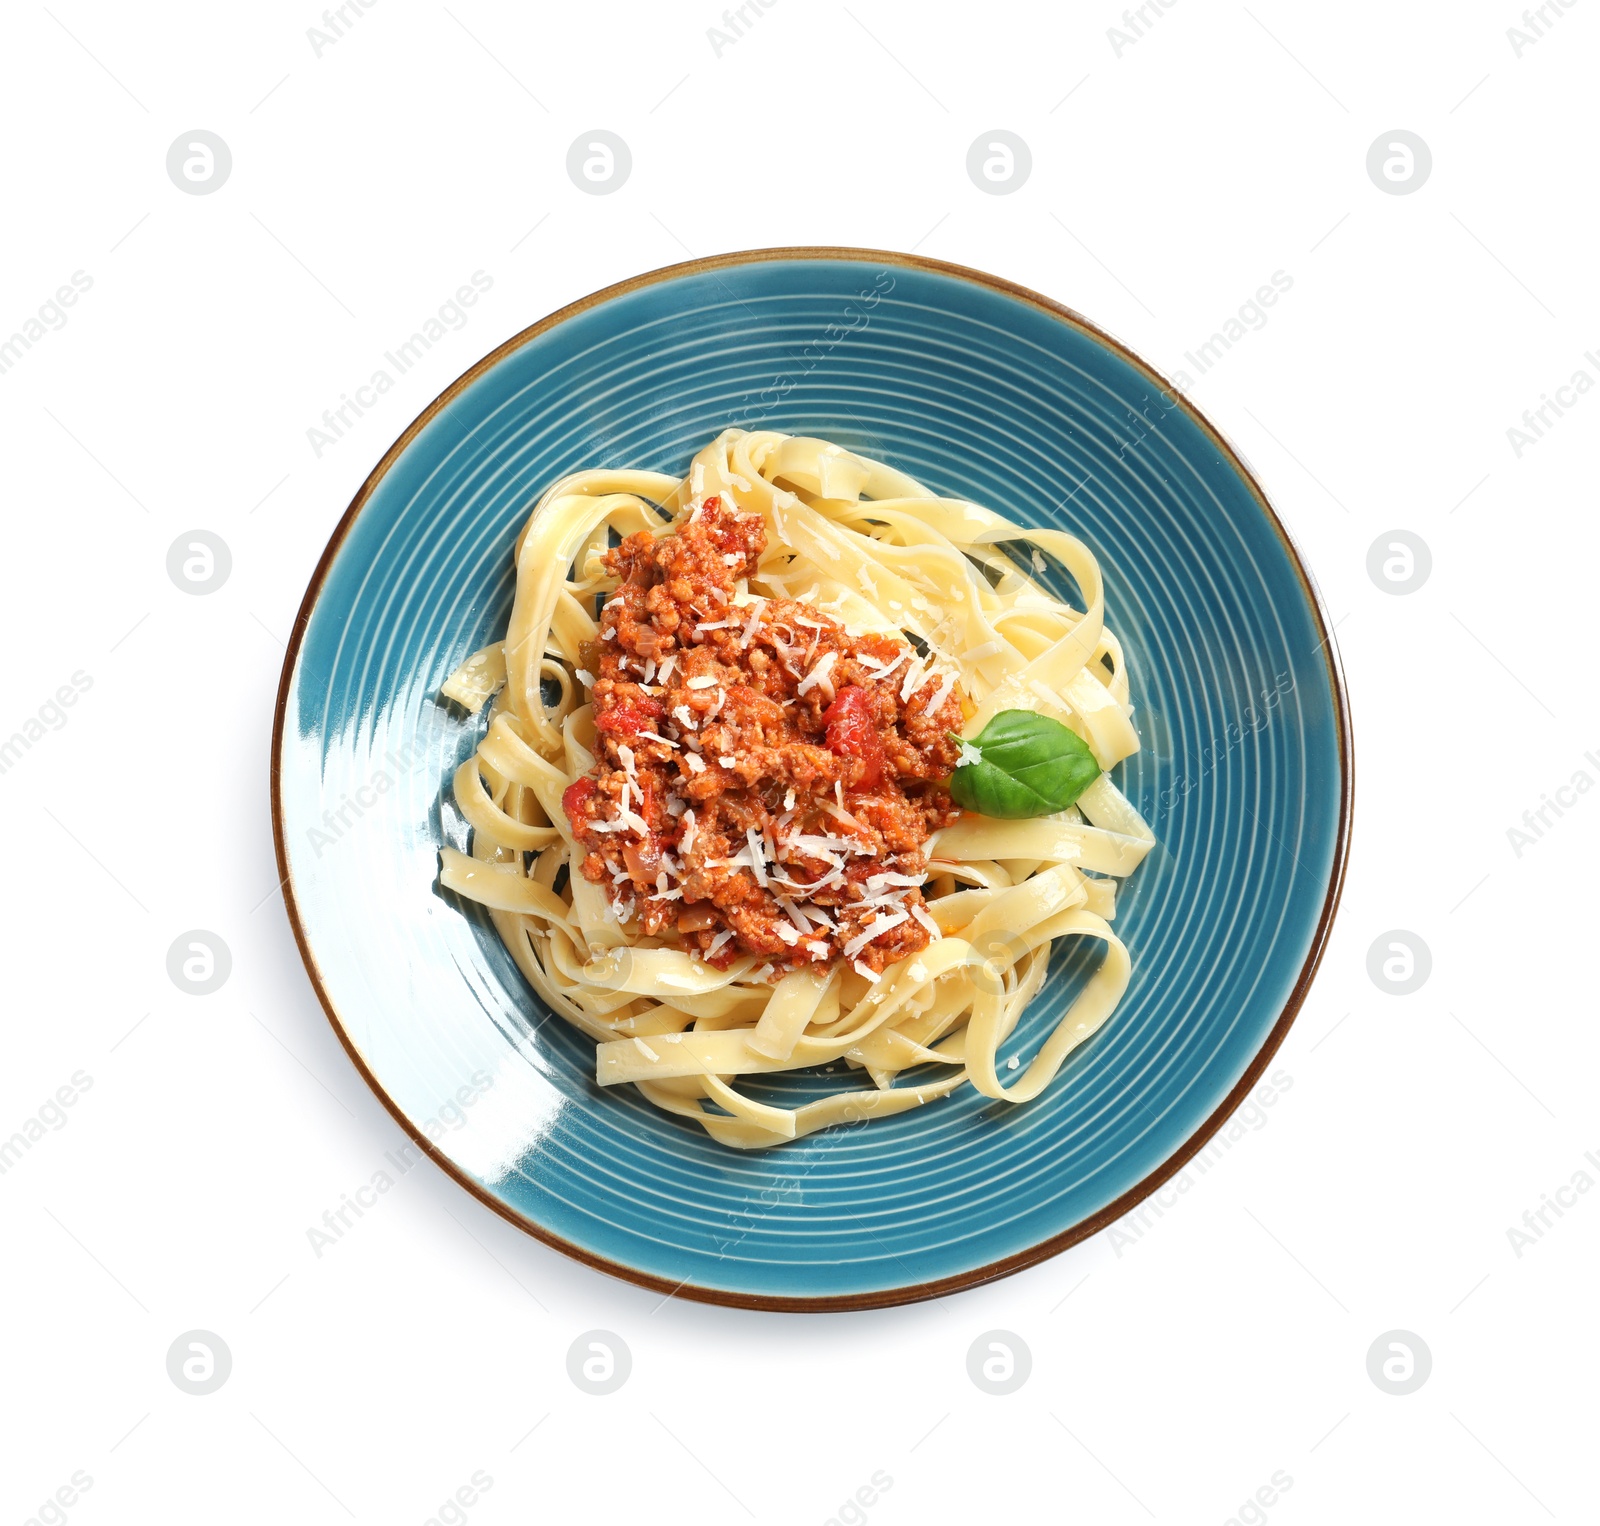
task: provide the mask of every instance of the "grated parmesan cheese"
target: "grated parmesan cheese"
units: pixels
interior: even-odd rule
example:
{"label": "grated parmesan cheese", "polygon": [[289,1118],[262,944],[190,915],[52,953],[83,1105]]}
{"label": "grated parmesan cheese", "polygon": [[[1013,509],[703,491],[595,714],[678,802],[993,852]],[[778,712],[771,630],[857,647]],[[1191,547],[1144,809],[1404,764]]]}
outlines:
{"label": "grated parmesan cheese", "polygon": [[749,618],[741,634],[740,645],[741,650],[747,650],[760,625],[764,601],[758,601],[752,608]]}
{"label": "grated parmesan cheese", "polygon": [[797,688],[797,695],[804,695],[823,681],[836,662],[837,653],[831,651],[822,657],[800,682]]}
{"label": "grated parmesan cheese", "polygon": [[852,959],[863,949],[882,935],[910,919],[910,914],[904,911],[890,913],[881,913],[856,936],[845,945],[843,951],[845,957]]}
{"label": "grated parmesan cheese", "polygon": [[885,679],[903,662],[907,661],[911,655],[909,651],[903,653],[891,663],[885,664],[865,654],[860,655],[857,660],[862,666],[867,668],[874,678]]}
{"label": "grated parmesan cheese", "polygon": [[937,923],[921,905],[914,905],[911,909],[911,915],[927,930],[934,941],[942,940],[943,934]]}
{"label": "grated parmesan cheese", "polygon": [[930,714],[937,713],[947,700],[956,682],[956,674],[948,671],[944,676],[941,684],[934,694],[925,708],[926,712]]}
{"label": "grated parmesan cheese", "polygon": [[775,898],[780,908],[790,920],[797,933],[797,938],[786,939],[792,946],[798,939],[798,935],[810,935],[812,928],[809,921],[791,899],[780,896]]}
{"label": "grated parmesan cheese", "polygon": [[[864,832],[871,831],[866,825],[840,805],[825,803],[823,808],[826,812],[850,826]],[[858,846],[852,842],[848,845],[852,847]]]}
{"label": "grated parmesan cheese", "polygon": [[746,837],[751,869],[759,885],[763,888],[767,888],[768,882],[763,846],[760,834],[754,826],[747,828]]}

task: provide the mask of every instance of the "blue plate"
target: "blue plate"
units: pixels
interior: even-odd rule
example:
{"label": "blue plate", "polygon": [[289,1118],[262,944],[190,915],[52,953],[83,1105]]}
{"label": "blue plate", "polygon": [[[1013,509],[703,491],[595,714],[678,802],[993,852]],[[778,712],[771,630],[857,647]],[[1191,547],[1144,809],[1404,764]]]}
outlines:
{"label": "blue plate", "polygon": [[[1223,438],[1153,370],[1081,317],[1027,290],[973,271],[907,256],[846,249],[785,249],[706,259],[648,274],[574,304],[515,337],[458,380],[406,430],[361,489],[320,560],[297,620],[278,698],[272,773],[276,846],[294,930],[318,996],[357,1066],[400,1123],[470,1192],[545,1242],[633,1282],[713,1302],[801,1311],[877,1306],[943,1294],[1023,1268],[1105,1227],[1173,1174],[1246,1096],[1303,1002],[1338,903],[1350,827],[1352,783],[1348,714],[1331,634],[1306,570],[1258,486]],[[1154,826],[1160,845],[1126,884],[1116,924],[1134,959],[1125,1003],[1037,1101],[1013,1107],[964,1091],[937,1106],[758,1153],[731,1152],[626,1089],[595,1086],[592,1043],[541,1007],[483,916],[437,888],[438,847],[466,842],[448,783],[482,726],[437,697],[460,658],[503,633],[512,595],[511,546],[532,502],[553,477],[588,464],[683,472],[695,450],[728,424],[821,435],[901,468],[930,487],[1073,531],[1105,569],[1108,621],[1128,651],[1142,751],[1118,770],[1118,782]],[[1028,1054],[1084,973],[1072,954],[1060,958],[1011,1046]]]}

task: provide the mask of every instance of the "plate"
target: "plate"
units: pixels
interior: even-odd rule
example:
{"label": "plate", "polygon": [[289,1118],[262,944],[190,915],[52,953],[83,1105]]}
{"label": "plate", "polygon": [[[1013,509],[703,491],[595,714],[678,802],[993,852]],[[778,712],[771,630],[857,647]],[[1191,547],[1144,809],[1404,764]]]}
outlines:
{"label": "plate", "polygon": [[[577,302],[517,335],[462,376],[402,434],[355,497],[318,564],[295,625],[278,696],[272,759],[273,826],[289,916],[315,990],[355,1065],[402,1126],[462,1187],[541,1240],[614,1275],[683,1297],[771,1309],[826,1310],[880,1306],[950,1293],[1028,1266],[1106,1227],[1183,1166],[1255,1086],[1305,997],[1336,910],[1349,840],[1352,787],[1349,717],[1331,631],[1298,552],[1236,451],[1162,376],[1084,318],[1026,289],[972,270],[900,254],[844,249],[785,249],[721,256],[655,271]],[[683,472],[694,451],[727,425],[820,435],[899,467],[931,488],[1072,531],[1092,548],[1105,574],[1108,622],[1127,648],[1142,749],[1113,775],[1156,830],[1160,845],[1125,885],[1115,923],[1134,960],[1124,1004],[1038,1100],[1015,1107],[963,1090],[934,1106],[761,1152],[732,1152],[623,1087],[602,1092],[593,1081],[593,1043],[541,1007],[482,914],[437,887],[439,846],[467,841],[448,784],[483,725],[438,697],[460,658],[503,633],[512,595],[511,546],[533,500],[560,473],[594,464]],[[1061,957],[1011,1043],[1046,1032],[1084,972],[1070,952]]]}

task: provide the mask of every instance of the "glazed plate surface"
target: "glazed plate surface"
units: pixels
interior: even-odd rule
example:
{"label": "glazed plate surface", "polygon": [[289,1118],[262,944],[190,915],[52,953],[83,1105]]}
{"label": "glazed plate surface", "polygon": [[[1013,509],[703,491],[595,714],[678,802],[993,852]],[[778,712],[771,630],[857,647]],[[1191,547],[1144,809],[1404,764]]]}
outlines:
{"label": "glazed plate surface", "polygon": [[[288,907],[314,986],[351,1055],[392,1112],[464,1186],[535,1235],[607,1271],[686,1297],[790,1310],[867,1307],[951,1292],[1032,1263],[1104,1227],[1181,1166],[1254,1085],[1304,997],[1336,906],[1350,828],[1349,724],[1333,644],[1307,576],[1261,492],[1221,437],[1153,371],[1074,313],[991,277],[905,256],[842,249],[734,255],[653,273],[579,303],[518,336],[458,381],[390,450],[342,521],[309,588],[287,657],[274,741],[273,808]],[[1160,844],[1124,887],[1115,924],[1134,961],[1125,1002],[1036,1102],[1014,1107],[963,1090],[911,1113],[757,1152],[732,1152],[623,1087],[603,1091],[593,1081],[593,1044],[540,1005],[482,914],[438,889],[438,848],[467,843],[448,785],[483,724],[438,698],[440,685],[465,654],[503,634],[512,594],[511,546],[532,502],[553,478],[583,465],[634,466],[680,474],[697,448],[727,425],[819,435],[897,466],[936,491],[1079,535],[1102,563],[1109,623],[1127,650],[1142,750],[1113,775],[1154,828]],[[1005,1053],[1030,1057],[1086,971],[1093,950],[1065,950]]]}

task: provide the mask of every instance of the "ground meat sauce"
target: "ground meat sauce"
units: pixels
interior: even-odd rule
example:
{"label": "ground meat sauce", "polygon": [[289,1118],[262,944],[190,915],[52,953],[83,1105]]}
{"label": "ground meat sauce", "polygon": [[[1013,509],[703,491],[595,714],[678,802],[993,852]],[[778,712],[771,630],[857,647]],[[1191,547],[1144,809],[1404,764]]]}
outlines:
{"label": "ground meat sauce", "polygon": [[590,667],[598,750],[596,770],[569,787],[563,800],[590,881],[606,885],[618,919],[653,937],[672,930],[717,968],[746,952],[782,967],[823,968],[840,957],[873,974],[927,946],[933,933],[918,886],[926,871],[924,845],[931,832],[957,819],[945,783],[958,760],[959,692],[939,675],[918,678],[902,700],[917,655],[905,642],[875,634],[856,636],[810,604],[784,599],[735,604],[735,583],[754,574],[766,544],[764,523],[711,497],[675,532],[659,538],[638,532],[605,555],[606,566],[622,581],[600,611],[600,635]]}

